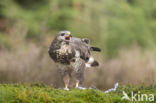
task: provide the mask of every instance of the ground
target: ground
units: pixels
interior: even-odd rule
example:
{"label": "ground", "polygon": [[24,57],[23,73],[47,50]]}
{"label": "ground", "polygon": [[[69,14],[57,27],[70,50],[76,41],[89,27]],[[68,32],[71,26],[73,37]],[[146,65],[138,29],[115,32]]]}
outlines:
{"label": "ground", "polygon": [[118,87],[117,91],[105,94],[104,91],[105,90],[97,90],[89,89],[85,90],[75,89],[71,89],[68,91],[66,91],[62,89],[57,89],[41,84],[0,84],[0,103],[154,103],[156,102],[156,98],[155,99],[155,101],[151,102],[147,101],[141,102],[143,101],[137,102],[133,102],[128,100],[124,100],[122,99],[123,95],[122,92],[124,91],[129,95],[130,95],[132,90],[133,91],[137,94],[139,90],[141,95],[141,93],[146,94],[150,94],[152,93],[156,97],[156,91],[156,87],[152,85],[151,86],[147,86],[141,85],[142,86],[123,85]]}

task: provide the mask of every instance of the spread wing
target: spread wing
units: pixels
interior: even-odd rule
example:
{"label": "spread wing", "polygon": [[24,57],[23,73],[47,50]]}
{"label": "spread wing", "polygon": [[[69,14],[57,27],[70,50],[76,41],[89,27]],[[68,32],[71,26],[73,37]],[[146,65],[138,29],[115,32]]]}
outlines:
{"label": "spread wing", "polygon": [[[79,38],[75,38],[73,37],[69,44],[75,51],[78,55],[79,52],[79,54],[80,58],[86,61],[88,61],[88,60],[90,56],[90,48],[88,44],[81,39]],[[77,53],[77,52],[78,52],[78,53]]]}
{"label": "spread wing", "polygon": [[70,46],[71,44],[71,47],[80,53],[80,58],[84,59],[82,60],[88,61],[90,57],[91,54],[89,53],[92,51],[101,51],[101,49],[96,47],[90,46],[89,41],[89,40],[85,38],[83,39],[72,37],[72,39],[69,44]]}
{"label": "spread wing", "polygon": [[72,37],[73,38],[69,41],[70,40],[65,41],[67,40],[61,40],[61,41],[56,39],[53,41],[50,47],[48,52],[49,52],[50,57],[56,62],[64,64],[70,64],[70,62],[74,60],[75,58],[78,62],[80,58],[81,59],[85,61],[86,63],[89,62],[90,64],[93,63],[92,66],[95,65],[97,65],[96,60],[95,63],[92,57],[91,59],[91,55],[90,52],[93,51],[100,51],[100,49],[96,47],[93,47],[89,45],[89,40],[87,39],[83,39]]}

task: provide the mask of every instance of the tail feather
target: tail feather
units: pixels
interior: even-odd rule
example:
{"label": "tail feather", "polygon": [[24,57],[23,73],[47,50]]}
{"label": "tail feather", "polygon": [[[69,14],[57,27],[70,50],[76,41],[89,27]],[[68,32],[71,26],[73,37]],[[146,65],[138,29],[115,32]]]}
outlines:
{"label": "tail feather", "polygon": [[99,66],[99,64],[96,60],[95,61],[93,57],[90,57],[88,62],[86,63],[86,67],[90,68],[88,67],[94,67]]}
{"label": "tail feather", "polygon": [[91,47],[91,50],[94,51],[101,52],[101,49],[97,47]]}
{"label": "tail feather", "polygon": [[99,66],[99,63],[96,61],[95,61],[90,65],[93,67]]}

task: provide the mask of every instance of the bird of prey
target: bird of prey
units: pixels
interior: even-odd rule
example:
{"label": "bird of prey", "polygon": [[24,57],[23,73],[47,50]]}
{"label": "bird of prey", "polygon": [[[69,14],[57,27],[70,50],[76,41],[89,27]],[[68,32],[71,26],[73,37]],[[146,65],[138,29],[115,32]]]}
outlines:
{"label": "bird of prey", "polygon": [[71,77],[74,77],[75,79],[75,87],[77,88],[81,87],[82,84],[84,80],[84,72],[85,68],[91,67],[95,67],[99,65],[99,63],[92,57],[90,52],[93,51],[101,52],[101,49],[96,47],[90,46],[89,41],[88,39],[84,39],[73,37],[72,36],[70,31],[60,31],[52,42],[49,48],[48,52],[51,58],[58,64],[58,68],[60,69],[61,75],[62,75],[65,87],[64,89],[66,90],[70,90],[68,88]]}

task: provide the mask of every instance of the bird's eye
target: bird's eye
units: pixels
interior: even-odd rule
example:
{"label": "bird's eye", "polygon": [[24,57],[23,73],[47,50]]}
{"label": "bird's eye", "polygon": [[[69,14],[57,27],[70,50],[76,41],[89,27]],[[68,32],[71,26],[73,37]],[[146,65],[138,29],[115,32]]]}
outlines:
{"label": "bird's eye", "polygon": [[66,33],[61,33],[61,36],[64,36],[65,34]]}

